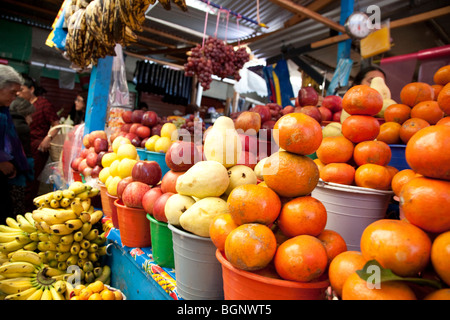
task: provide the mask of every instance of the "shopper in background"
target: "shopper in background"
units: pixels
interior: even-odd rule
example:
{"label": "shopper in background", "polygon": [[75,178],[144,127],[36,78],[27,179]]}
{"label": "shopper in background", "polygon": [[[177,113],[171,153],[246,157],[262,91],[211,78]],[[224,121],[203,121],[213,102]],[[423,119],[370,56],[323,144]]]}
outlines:
{"label": "shopper in background", "polygon": [[78,93],[77,95],[69,115],[71,120],[72,120],[74,126],[79,124],[84,123],[86,110],[87,96],[87,92],[83,92]]}
{"label": "shopper in background", "polygon": [[16,130],[23,147],[28,162],[29,170],[25,172],[17,173],[15,178],[8,180],[11,186],[10,190],[10,194],[13,204],[13,215],[22,214],[26,213],[26,207],[25,203],[26,199],[26,187],[28,182],[34,180],[34,160],[31,153],[30,136],[30,125],[32,121],[32,115],[36,108],[27,100],[18,96],[11,104],[9,108]]}
{"label": "shopper in background", "polygon": [[0,213],[0,223],[4,224],[7,217],[11,217],[13,213],[13,203],[10,197],[10,190],[11,186],[9,181],[17,176],[16,175],[29,170],[29,167],[23,147],[15,128],[9,109],[10,104],[14,101],[23,83],[23,79],[11,66],[0,65],[0,202],[1,206]]}
{"label": "shopper in background", "polygon": [[385,80],[386,80],[386,76],[384,71],[379,67],[374,65],[372,65],[361,69],[359,73],[355,76],[355,78],[353,82],[353,85],[361,85],[361,84],[370,86],[372,79],[376,77],[381,77]]}
{"label": "shopper in background", "polygon": [[38,95],[39,89],[33,79],[27,75],[23,74],[24,82],[18,95],[32,103],[35,107],[35,111],[32,116],[32,122],[30,126],[31,150],[34,160],[35,179],[29,184],[27,194],[27,208],[32,211],[32,200],[38,195],[40,183],[38,178],[45,166],[49,157],[50,144],[53,137],[58,133],[59,129],[49,132],[49,129],[53,126],[58,125],[60,120],[55,108],[46,98]]}

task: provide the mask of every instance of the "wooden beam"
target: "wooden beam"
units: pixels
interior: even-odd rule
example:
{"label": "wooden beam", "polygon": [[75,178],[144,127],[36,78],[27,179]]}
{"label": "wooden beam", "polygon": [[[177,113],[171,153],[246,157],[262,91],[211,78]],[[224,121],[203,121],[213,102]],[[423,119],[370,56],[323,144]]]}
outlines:
{"label": "wooden beam", "polygon": [[124,53],[130,56],[144,60],[147,60],[155,62],[161,64],[165,65],[170,66],[177,69],[184,69],[184,65],[180,65],[165,61],[152,58],[142,55],[134,53],[128,51],[124,51]]}
{"label": "wooden beam", "polygon": [[176,46],[174,45],[170,45],[166,43],[159,41],[146,37],[139,35],[137,35],[139,43],[140,42],[146,42],[154,44],[160,46],[170,48],[176,48]]}
{"label": "wooden beam", "polygon": [[150,27],[143,26],[143,30],[146,32],[159,35],[160,36],[176,41],[185,43],[190,44],[194,46],[198,44],[198,42],[191,41],[171,34],[166,32],[161,31]]}
{"label": "wooden beam", "polygon": [[272,2],[282,7],[287,10],[299,15],[302,14],[309,18],[310,18],[329,27],[330,28],[342,33],[344,33],[346,29],[342,25],[311,10],[303,6],[296,4],[289,0],[269,0]]}
{"label": "wooden beam", "polygon": [[[316,12],[320,10],[329,4],[333,2],[336,2],[338,0],[316,0],[318,1],[314,1],[306,7],[308,9]],[[297,24],[307,18],[307,16],[303,14],[299,14],[301,15],[296,15],[284,23],[284,27],[287,28]]]}

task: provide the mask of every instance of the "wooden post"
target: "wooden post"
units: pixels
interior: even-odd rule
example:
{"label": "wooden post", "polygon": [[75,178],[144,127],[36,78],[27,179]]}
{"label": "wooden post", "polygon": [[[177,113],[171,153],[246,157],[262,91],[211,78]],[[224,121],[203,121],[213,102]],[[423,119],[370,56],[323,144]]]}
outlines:
{"label": "wooden post", "polygon": [[99,59],[97,66],[94,66],[91,73],[88,96],[86,106],[84,135],[96,130],[105,130],[106,119],[109,97],[109,92],[111,80],[113,56],[107,56],[107,57]]}

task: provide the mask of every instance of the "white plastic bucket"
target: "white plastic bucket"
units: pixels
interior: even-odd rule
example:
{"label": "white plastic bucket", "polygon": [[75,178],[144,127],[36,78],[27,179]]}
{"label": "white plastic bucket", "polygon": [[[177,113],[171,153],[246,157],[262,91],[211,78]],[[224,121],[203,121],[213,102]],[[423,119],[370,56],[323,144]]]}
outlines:
{"label": "white plastic bucket", "polygon": [[327,182],[320,180],[318,184],[311,195],[323,203],[327,211],[327,223],[325,228],[333,230],[337,232],[343,237],[346,242],[348,250],[360,251],[360,242],[361,236],[365,228],[373,222],[385,217],[390,200],[394,193],[391,191],[385,191]]}

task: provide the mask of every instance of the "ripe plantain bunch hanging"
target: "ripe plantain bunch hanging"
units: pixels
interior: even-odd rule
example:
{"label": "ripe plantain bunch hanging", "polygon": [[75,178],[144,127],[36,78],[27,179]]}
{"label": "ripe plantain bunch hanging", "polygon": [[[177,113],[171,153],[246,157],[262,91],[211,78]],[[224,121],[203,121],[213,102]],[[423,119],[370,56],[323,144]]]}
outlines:
{"label": "ripe plantain bunch hanging", "polygon": [[[83,69],[91,65],[96,65],[99,58],[103,58],[107,56],[115,56],[115,47],[116,43],[120,44],[125,47],[132,43],[137,41],[136,31],[139,32],[143,30],[142,26],[145,20],[145,13],[149,5],[157,2],[154,0],[71,0],[65,9],[65,19],[68,32],[66,38],[66,50],[65,55],[78,69]],[[184,11],[188,11],[184,0],[171,0]],[[170,0],[159,0],[165,10],[171,10]]]}

